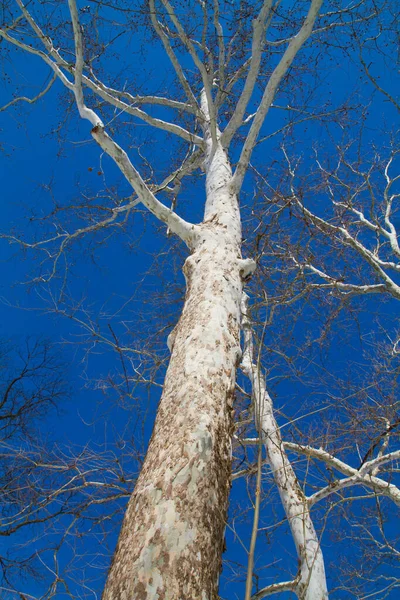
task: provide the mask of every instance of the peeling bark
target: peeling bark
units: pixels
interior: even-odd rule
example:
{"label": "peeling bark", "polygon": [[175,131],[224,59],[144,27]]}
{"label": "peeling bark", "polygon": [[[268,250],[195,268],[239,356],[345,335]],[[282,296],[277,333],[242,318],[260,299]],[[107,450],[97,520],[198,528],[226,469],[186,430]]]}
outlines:
{"label": "peeling bark", "polygon": [[237,364],[240,359],[240,305],[242,290],[242,272],[249,269],[240,256],[241,228],[236,196],[230,191],[231,169],[224,150],[219,142],[213,145],[206,122],[205,127],[208,152],[206,162],[206,204],[204,221],[196,230],[192,243],[193,249],[184,266],[187,290],[182,316],[169,339],[171,358],[152,436],[142,470],[128,507],[102,600],[216,600],[231,476],[231,441],[233,430],[233,399]]}

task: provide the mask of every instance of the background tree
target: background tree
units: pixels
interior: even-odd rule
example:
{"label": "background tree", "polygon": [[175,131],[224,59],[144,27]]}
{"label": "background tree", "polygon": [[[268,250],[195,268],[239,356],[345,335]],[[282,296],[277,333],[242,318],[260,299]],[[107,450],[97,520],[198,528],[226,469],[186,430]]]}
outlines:
{"label": "background tree", "polygon": [[[80,581],[80,585],[85,586],[85,563],[80,555],[82,536],[90,538],[94,529],[98,536],[106,521],[113,521],[113,512],[119,513],[119,500],[128,497],[134,475],[128,472],[127,452],[116,452],[111,448],[96,446],[61,445],[55,443],[54,436],[43,430],[43,421],[57,410],[61,424],[67,411],[67,402],[71,392],[67,383],[67,366],[60,351],[56,351],[49,341],[42,339],[28,339],[21,348],[6,341],[2,341],[0,359],[1,374],[0,393],[0,465],[1,513],[0,536],[5,540],[12,539],[12,546],[3,543],[0,559],[1,571],[1,594],[5,597],[33,598],[34,582],[44,581],[46,590],[43,596],[47,598],[57,597],[61,590],[68,595],[70,578]],[[101,509],[104,503],[108,509],[105,515]]]}
{"label": "background tree", "polygon": [[[0,362],[1,375],[0,386],[0,450],[1,526],[1,536],[8,536],[24,526],[29,518],[27,509],[28,499],[35,495],[34,486],[29,485],[29,479],[36,479],[35,463],[27,458],[27,449],[31,446],[36,446],[43,451],[43,447],[38,439],[38,423],[45,418],[48,413],[60,408],[67,396],[67,387],[65,382],[62,361],[48,341],[28,339],[21,349],[2,339],[1,343]],[[19,561],[3,552],[1,558],[2,577],[6,584],[10,584],[15,575],[19,576],[32,567],[30,560]]]}
{"label": "background tree", "polygon": [[[245,453],[243,460],[257,463],[234,474],[236,480],[256,474],[254,516],[248,558],[245,598],[260,598],[276,593],[293,592],[300,598],[328,598],[320,532],[326,530],[333,506],[316,513],[316,528],[309,509],[334,493],[345,504],[355,501],[343,491],[355,485],[368,490],[367,497],[385,496],[397,504],[400,492],[384,469],[398,458],[388,441],[395,429],[396,418],[378,412],[372,421],[378,430],[385,417],[385,434],[375,432],[359,466],[352,466],[355,448],[347,446],[340,434],[352,410],[342,401],[343,375],[335,366],[323,364],[332,351],[326,329],[329,322],[351,329],[337,317],[344,305],[321,295],[310,302],[311,293],[348,286],[320,269],[318,286],[309,285],[304,276],[304,258],[313,253],[315,228],[343,234],[342,227],[312,213],[295,188],[293,158],[297,144],[310,140],[303,123],[325,128],[331,140],[333,128],[350,126],[349,114],[357,116],[358,102],[350,103],[349,94],[335,96],[335,107],[322,92],[320,78],[332,60],[356,56],[375,27],[391,42],[393,4],[377,7],[368,1],[344,6],[331,3],[322,9],[320,0],[284,6],[268,1],[256,3],[190,2],[184,7],[167,2],[96,4],[79,9],[73,0],[67,5],[28,5],[18,1],[4,5],[4,25],[0,31],[6,58],[24,53],[40,59],[52,71],[52,78],[33,100],[40,100],[57,80],[71,93],[61,101],[68,120],[74,113],[72,97],[82,119],[91,122],[91,135],[102,151],[98,171],[105,187],[92,194],[82,190],[69,221],[61,225],[65,207],[55,198],[50,220],[43,223],[44,233],[32,241],[9,235],[8,239],[43,255],[38,280],[47,283],[52,306],[83,327],[95,342],[102,341],[116,350],[123,372],[121,385],[112,377],[105,381],[118,390],[133,382],[158,384],[156,370],[142,370],[145,348],[124,341],[129,333],[126,323],[102,331],[79,300],[68,307],[70,272],[79,270],[79,262],[66,262],[67,251],[86,234],[102,244],[111,233],[130,227],[131,220],[147,221],[140,204],[186,244],[190,252],[185,262],[186,295],[179,321],[167,339],[171,357],[147,455],[128,507],[103,596],[216,598],[231,476],[231,439],[234,432],[234,393],[236,381],[242,400],[235,439]],[[267,586],[254,579],[256,535],[265,528],[260,521],[263,485],[271,486],[271,473],[292,533],[297,559],[289,567],[290,577]],[[294,403],[286,415],[289,442],[282,438],[269,387],[274,380],[275,394],[286,393],[282,384],[291,374],[292,393],[310,397],[302,403],[302,419],[310,433],[299,430]],[[141,75],[129,59],[135,53],[141,56],[149,31],[162,52],[165,80]],[[153,144],[165,147],[163,134],[171,145],[173,159],[161,154],[150,162],[142,152]],[[265,148],[272,150],[272,134],[285,158],[284,165],[265,164]],[[241,292],[257,266],[253,290],[253,318]],[[305,456],[310,466],[303,478],[289,461],[291,455]],[[246,246],[254,258],[242,259],[241,220],[245,225]],[[114,179],[117,166],[126,181],[110,185],[105,174],[109,169]],[[18,92],[4,107],[18,106],[27,99]],[[236,369],[240,364],[252,387],[236,379]],[[328,267],[335,247],[330,238],[324,256]],[[357,400],[363,370],[352,380]],[[364,53],[360,63],[369,79],[373,78]],[[133,42],[129,58],[120,34]],[[141,134],[138,122],[152,127],[152,133]],[[315,196],[317,187],[310,183],[303,194]],[[387,384],[373,382],[370,387],[380,392]],[[264,445],[270,472],[262,465]],[[347,269],[344,254],[337,270]],[[260,347],[255,353],[252,326]],[[324,350],[316,356],[316,339]],[[332,475],[334,470],[346,476],[342,480]],[[273,109],[277,120],[265,119]],[[239,210],[238,192],[245,198]],[[186,202],[187,197],[203,199],[198,202]],[[155,59],[148,51],[148,65]],[[349,338],[354,345],[354,328]]]}

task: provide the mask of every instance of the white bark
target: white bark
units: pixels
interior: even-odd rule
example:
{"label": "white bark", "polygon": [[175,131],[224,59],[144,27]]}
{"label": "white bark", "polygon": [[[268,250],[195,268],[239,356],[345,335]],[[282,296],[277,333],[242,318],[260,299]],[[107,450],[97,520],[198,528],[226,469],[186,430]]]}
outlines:
{"label": "white bark", "polygon": [[[176,135],[190,143],[201,147],[203,143],[202,138],[196,135],[191,133],[182,127],[178,125],[151,116],[141,109],[133,105],[122,100],[112,93],[114,91],[103,84],[97,84],[87,77],[83,77],[82,82],[90,89],[105,101],[126,113],[131,115],[152,126],[167,132]],[[162,106],[161,98],[159,104]],[[129,101],[129,94],[127,98]]]}
{"label": "white bark", "polygon": [[260,590],[252,596],[251,600],[261,600],[266,597],[279,593],[289,591],[293,592],[297,581],[289,581],[276,584],[272,584]]}
{"label": "white bark", "polygon": [[[213,146],[210,128],[207,122],[204,127],[207,147],[206,168],[206,202],[204,222],[196,228],[191,243],[193,250],[184,267],[187,286],[186,298],[181,317],[169,341],[172,353],[153,433],[144,464],[128,507],[102,600],[151,599],[167,598],[171,600],[212,600],[216,599],[231,473],[231,438],[233,430],[233,400],[236,367],[240,356],[239,328],[242,287],[241,272],[243,265],[240,255],[241,231],[237,198],[230,192],[231,170],[225,153],[219,141]],[[203,107],[207,113],[207,103],[203,97]]]}
{"label": "white bark", "polygon": [[279,493],[285,513],[289,523],[300,564],[298,579],[293,584],[293,589],[300,600],[328,600],[328,595],[323,557],[319,541],[310,516],[308,502],[300,486],[286,453],[278,425],[274,417],[272,401],[266,389],[266,383],[258,365],[253,363],[253,347],[251,327],[247,312],[247,297],[244,293],[242,304],[242,326],[244,338],[244,348],[242,362],[242,369],[251,381],[255,408],[256,425],[260,438],[266,449],[268,459]]}
{"label": "white bark", "polygon": [[53,74],[50,80],[41,92],[38,93],[35,97],[31,98],[24,96],[19,96],[10,101],[4,105],[0,107],[0,113],[6,110],[13,105],[19,102],[25,102],[29,104],[34,104],[45,95],[50,89],[54,83],[57,79],[57,75]]}

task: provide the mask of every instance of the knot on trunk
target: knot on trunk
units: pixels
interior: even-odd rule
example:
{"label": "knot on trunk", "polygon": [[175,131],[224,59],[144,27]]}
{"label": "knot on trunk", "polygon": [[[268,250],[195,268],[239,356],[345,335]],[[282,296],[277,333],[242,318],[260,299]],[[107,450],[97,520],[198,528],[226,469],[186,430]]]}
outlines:
{"label": "knot on trunk", "polygon": [[246,281],[250,280],[251,277],[255,270],[257,266],[257,265],[256,261],[250,258],[246,258],[248,259],[240,259],[239,262],[239,270],[242,281]]}

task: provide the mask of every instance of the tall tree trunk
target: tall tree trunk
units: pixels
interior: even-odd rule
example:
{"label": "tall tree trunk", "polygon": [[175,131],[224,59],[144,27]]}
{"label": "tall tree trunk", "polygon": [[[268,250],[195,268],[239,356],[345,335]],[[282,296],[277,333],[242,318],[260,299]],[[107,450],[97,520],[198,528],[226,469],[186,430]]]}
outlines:
{"label": "tall tree trunk", "polygon": [[213,145],[208,135],[208,155],[206,161],[206,201],[205,216],[193,243],[193,251],[183,266],[187,288],[183,312],[169,342],[171,358],[153,432],[142,470],[129,503],[102,600],[162,600],[212,600],[216,598],[220,568],[231,472],[231,440],[233,429],[233,399],[236,369],[240,356],[240,305],[242,289],[241,272],[245,263],[240,256],[241,231],[237,197],[230,191],[231,169],[224,150],[219,142]]}

